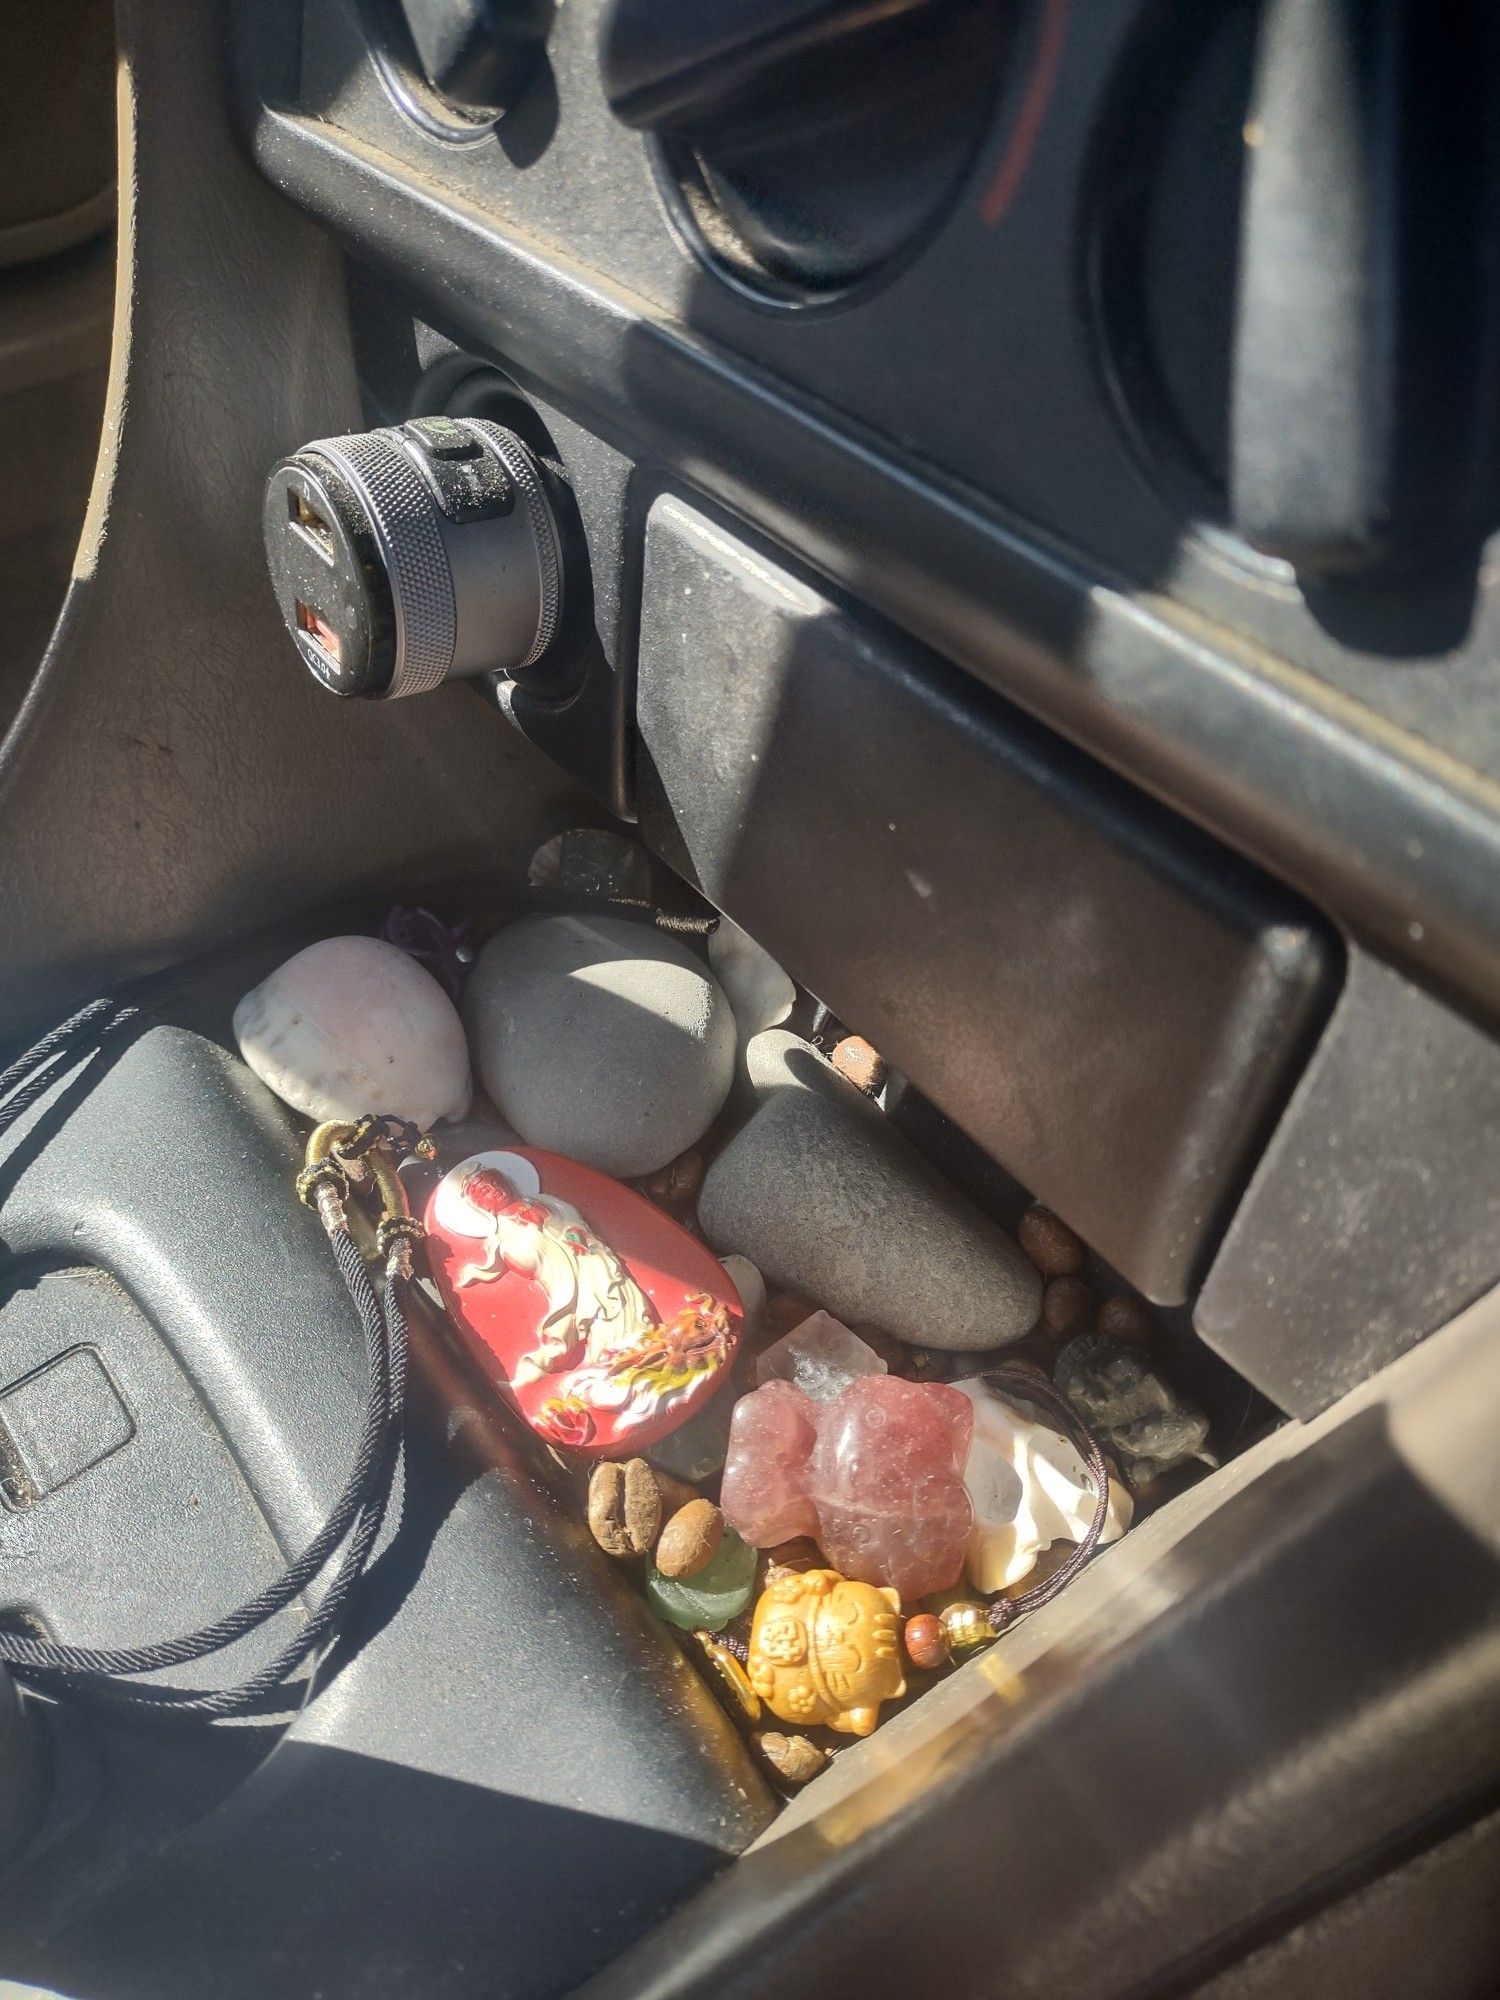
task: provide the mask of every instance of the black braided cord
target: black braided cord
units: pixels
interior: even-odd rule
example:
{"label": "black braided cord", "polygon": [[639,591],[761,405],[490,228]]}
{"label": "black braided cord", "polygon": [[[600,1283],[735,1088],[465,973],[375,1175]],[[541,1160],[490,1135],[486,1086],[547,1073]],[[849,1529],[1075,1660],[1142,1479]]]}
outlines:
{"label": "black braided cord", "polygon": [[1084,1536],[1058,1570],[1030,1590],[1011,1598],[998,1597],[988,1602],[987,1616],[996,1635],[1058,1595],[1088,1562],[1099,1545],[1107,1520],[1110,1499],[1109,1472],[1100,1442],[1063,1395],[1034,1370],[1024,1365],[1001,1363],[986,1371],[982,1380],[1005,1399],[1028,1402],[1043,1413],[1070,1441],[1083,1459],[1097,1494],[1094,1516]]}
{"label": "black braided cord", "polygon": [[[335,1637],[353,1589],[365,1571],[385,1519],[399,1459],[407,1380],[408,1338],[403,1296],[409,1281],[409,1245],[399,1241],[391,1246],[382,1298],[349,1229],[325,1220],[333,1256],[361,1320],[370,1388],[351,1470],[333,1510],[303,1551],[265,1588],[210,1624],[178,1638],[130,1648],[93,1648],[68,1645],[0,1626],[0,1657],[20,1679],[46,1690],[107,1703],[215,1718],[246,1714],[259,1709],[318,1648]],[[65,1054],[93,1056],[138,1010],[98,999],[53,1030],[0,1074],[0,1135],[63,1074],[58,1061]],[[323,1571],[342,1544],[344,1552],[316,1608],[281,1649],[246,1680],[230,1687],[202,1690],[139,1683],[131,1678],[201,1659],[232,1644],[288,1608]]]}

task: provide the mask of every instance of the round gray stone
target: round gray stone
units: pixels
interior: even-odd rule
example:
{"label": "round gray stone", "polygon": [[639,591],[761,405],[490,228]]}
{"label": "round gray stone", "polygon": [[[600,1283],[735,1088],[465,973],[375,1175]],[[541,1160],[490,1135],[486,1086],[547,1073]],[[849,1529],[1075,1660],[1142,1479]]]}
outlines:
{"label": "round gray stone", "polygon": [[474,1062],[493,1102],[526,1143],[560,1153],[618,1177],[640,1176],[662,1167],[701,1138],[723,1104],[733,1076],[736,1042],[733,1014],[720,988],[699,960],[671,937],[623,919],[583,914],[526,918],[499,932],[481,951],[464,996]]}
{"label": "round gray stone", "polygon": [[847,1324],[870,1323],[910,1343],[957,1351],[982,1351],[1022,1338],[1038,1321],[1041,1276],[1007,1235],[931,1169],[879,1110],[806,1043],[786,1030],[768,1030],[748,1044],[747,1067],[759,1101],[750,1119],[710,1167],[699,1199],[699,1223],[716,1250],[749,1256],[773,1286],[803,1292]]}

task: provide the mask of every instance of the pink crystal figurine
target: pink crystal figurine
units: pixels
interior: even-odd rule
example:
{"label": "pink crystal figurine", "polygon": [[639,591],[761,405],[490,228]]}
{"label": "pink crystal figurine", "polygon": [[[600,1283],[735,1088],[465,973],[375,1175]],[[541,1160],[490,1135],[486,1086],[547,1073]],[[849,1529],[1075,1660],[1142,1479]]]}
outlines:
{"label": "pink crystal figurine", "polygon": [[953,1586],[960,1580],[973,1515],[963,1476],[973,1430],[974,1412],[969,1400],[944,1384],[910,1382],[887,1376],[864,1376],[818,1411],[818,1439],[812,1455],[809,1491],[818,1513],[817,1541],[834,1568],[850,1579],[894,1587],[907,1602]]}
{"label": "pink crystal figurine", "polygon": [[719,1504],[727,1521],[751,1546],[764,1547],[817,1532],[817,1515],[807,1492],[809,1462],[817,1436],[815,1420],[817,1406],[798,1388],[777,1379],[741,1398],[734,1407]]}
{"label": "pink crystal figurine", "polygon": [[819,1405],[789,1383],[773,1381],[740,1400],[735,1409],[720,1503],[727,1519],[746,1541],[763,1548],[802,1534],[814,1537],[832,1566],[849,1579],[894,1587],[908,1602],[959,1582],[973,1515],[963,1476],[975,1419],[969,1399],[943,1384],[914,1383],[874,1373],[853,1379],[832,1401]]}

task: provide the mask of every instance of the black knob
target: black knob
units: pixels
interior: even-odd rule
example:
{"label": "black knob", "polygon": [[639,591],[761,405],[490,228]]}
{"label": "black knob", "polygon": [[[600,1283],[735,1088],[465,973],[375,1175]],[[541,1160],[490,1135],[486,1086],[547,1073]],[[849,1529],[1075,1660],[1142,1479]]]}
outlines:
{"label": "black knob", "polygon": [[620,121],[658,136],[660,161],[679,193],[682,233],[704,261],[736,285],[791,302],[835,294],[872,275],[931,231],[953,202],[992,113],[1018,0],[607,0],[600,40],[602,82],[609,104]]}
{"label": "black knob", "polygon": [[403,43],[402,56],[443,104],[465,119],[490,124],[515,104],[539,64],[553,17],[555,0],[380,0],[382,39]]}
{"label": "black knob", "polygon": [[604,91],[615,115],[628,125],[685,135],[704,135],[738,113],[758,107],[799,72],[806,74],[861,54],[865,45],[888,40],[901,23],[951,7],[951,0],[613,0],[600,42]]}
{"label": "black knob", "polygon": [[1234,522],[1249,541],[1312,576],[1400,568],[1479,542],[1494,519],[1493,353],[1500,320],[1493,266],[1497,176],[1497,10],[1480,0],[1265,0],[1247,140],[1247,174],[1234,357],[1231,493]]}

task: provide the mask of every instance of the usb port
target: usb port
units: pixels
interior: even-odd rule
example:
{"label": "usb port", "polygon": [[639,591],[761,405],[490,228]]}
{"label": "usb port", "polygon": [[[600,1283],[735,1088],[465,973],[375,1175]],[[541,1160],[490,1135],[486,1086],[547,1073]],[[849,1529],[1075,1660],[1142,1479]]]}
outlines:
{"label": "usb port", "polygon": [[299,598],[295,603],[296,622],[299,629],[307,634],[331,659],[335,665],[341,665],[341,643],[338,634],[319,613]]}
{"label": "usb port", "polygon": [[290,520],[312,539],[325,557],[332,561],[335,554],[334,538],[327,522],[309,503],[301,493],[289,488],[287,495]]}

